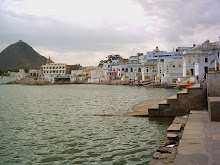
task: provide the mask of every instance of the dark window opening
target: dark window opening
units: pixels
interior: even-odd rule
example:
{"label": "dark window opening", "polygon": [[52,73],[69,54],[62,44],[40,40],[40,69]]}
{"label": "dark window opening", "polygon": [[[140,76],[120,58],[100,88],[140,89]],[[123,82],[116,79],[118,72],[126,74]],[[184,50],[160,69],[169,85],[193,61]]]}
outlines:
{"label": "dark window opening", "polygon": [[191,69],[191,75],[194,75],[194,69]]}

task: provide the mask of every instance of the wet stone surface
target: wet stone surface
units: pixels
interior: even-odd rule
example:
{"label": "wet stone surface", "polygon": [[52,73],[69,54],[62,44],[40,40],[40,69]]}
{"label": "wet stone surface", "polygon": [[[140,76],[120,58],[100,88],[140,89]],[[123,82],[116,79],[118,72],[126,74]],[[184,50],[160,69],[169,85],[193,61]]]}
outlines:
{"label": "wet stone surface", "polygon": [[[181,138],[183,134],[183,129],[186,124],[187,120],[187,117],[185,116],[183,117],[175,117],[175,118],[170,129],[168,127],[167,131],[168,131],[166,136],[164,138],[159,147],[156,151],[153,156],[153,158],[150,163],[150,165],[165,165],[163,164],[169,165],[173,164],[177,153],[177,146],[179,145],[179,141]],[[176,132],[177,131],[179,132]]]}

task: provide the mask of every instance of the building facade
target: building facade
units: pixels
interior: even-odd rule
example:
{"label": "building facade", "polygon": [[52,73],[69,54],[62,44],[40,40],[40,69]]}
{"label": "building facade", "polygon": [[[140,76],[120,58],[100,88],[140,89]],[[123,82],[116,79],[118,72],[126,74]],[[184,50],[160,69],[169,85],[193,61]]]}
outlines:
{"label": "building facade", "polygon": [[201,79],[205,78],[206,73],[213,73],[218,69],[219,63],[220,46],[219,42],[210,43],[209,40],[207,40],[202,44],[197,46],[191,50],[183,52],[183,77],[189,78],[190,77],[194,77],[198,75],[199,77],[199,79]]}

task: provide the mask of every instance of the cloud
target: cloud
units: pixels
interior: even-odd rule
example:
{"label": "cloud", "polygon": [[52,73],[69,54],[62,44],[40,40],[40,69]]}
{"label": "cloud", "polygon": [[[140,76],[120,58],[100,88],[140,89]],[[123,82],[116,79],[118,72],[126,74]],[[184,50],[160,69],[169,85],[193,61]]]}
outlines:
{"label": "cloud", "polygon": [[[43,55],[50,56],[57,62],[67,62],[80,63],[84,65],[97,65],[99,60],[104,59],[108,54],[115,53],[128,57],[138,52],[144,52],[153,50],[157,44],[160,49],[169,51],[178,46],[189,46],[200,43],[207,39],[215,41],[218,39],[220,24],[220,20],[218,6],[220,6],[220,1],[216,0],[194,0],[187,2],[183,0],[119,0],[115,1],[109,0],[65,0],[61,1],[57,0],[3,0],[0,5],[0,19],[1,23],[0,36],[0,51],[8,45],[16,42],[21,39],[29,44]],[[136,51],[132,51],[134,47]]]}
{"label": "cloud", "polygon": [[218,6],[220,6],[220,1],[216,0],[207,1],[205,0],[195,0],[187,2],[182,0],[165,0],[167,1],[159,0],[153,0],[155,1],[147,0],[136,0],[136,2],[140,4],[143,8],[145,12],[146,17],[150,17],[148,16],[159,18],[154,22],[155,26],[159,26],[159,29],[155,35],[156,36],[160,36],[168,43],[180,43],[185,42],[183,38],[189,38],[190,35],[193,42],[197,39],[193,37],[199,33],[204,33],[205,30],[208,34],[203,37],[210,37],[210,33],[219,33],[219,31],[210,31],[213,26],[220,26],[219,21],[220,23],[219,11]]}

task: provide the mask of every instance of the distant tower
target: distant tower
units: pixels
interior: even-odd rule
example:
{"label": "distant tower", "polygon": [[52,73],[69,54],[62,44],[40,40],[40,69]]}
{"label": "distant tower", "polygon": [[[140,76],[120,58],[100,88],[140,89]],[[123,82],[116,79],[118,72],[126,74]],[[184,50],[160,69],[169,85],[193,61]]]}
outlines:
{"label": "distant tower", "polygon": [[46,62],[46,65],[50,65],[51,63],[55,63],[50,59],[50,55]]}

